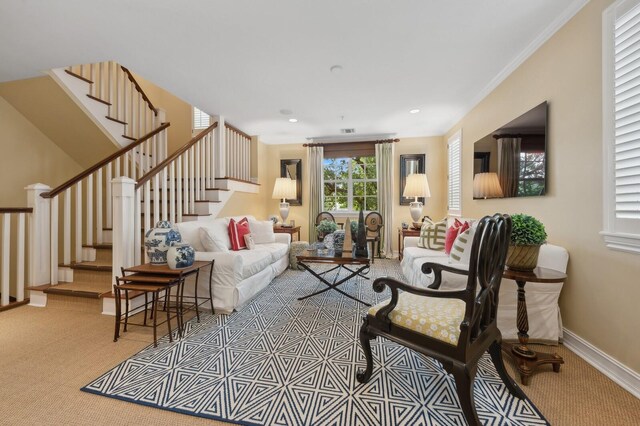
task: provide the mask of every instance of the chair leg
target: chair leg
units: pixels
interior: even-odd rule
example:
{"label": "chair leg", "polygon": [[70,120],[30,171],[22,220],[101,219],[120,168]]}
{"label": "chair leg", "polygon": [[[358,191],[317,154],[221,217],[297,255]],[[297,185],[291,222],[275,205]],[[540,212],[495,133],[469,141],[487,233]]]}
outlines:
{"label": "chair leg", "polygon": [[516,383],[507,372],[504,364],[500,342],[494,341],[489,348],[489,352],[490,356],[498,374],[508,390],[511,394],[521,399],[525,399],[525,395]]}
{"label": "chair leg", "polygon": [[370,378],[372,374],[373,366],[372,350],[371,349],[370,341],[373,337],[368,332],[368,325],[365,318],[365,321],[361,327],[360,332],[360,340],[362,348],[363,349],[367,365],[365,370],[359,370],[356,375],[358,382],[362,383],[366,383]]}
{"label": "chair leg", "polygon": [[453,374],[456,384],[456,390],[465,419],[470,426],[478,426],[481,424],[476,411],[474,400],[473,389],[474,373],[472,372],[465,366],[454,365]]}

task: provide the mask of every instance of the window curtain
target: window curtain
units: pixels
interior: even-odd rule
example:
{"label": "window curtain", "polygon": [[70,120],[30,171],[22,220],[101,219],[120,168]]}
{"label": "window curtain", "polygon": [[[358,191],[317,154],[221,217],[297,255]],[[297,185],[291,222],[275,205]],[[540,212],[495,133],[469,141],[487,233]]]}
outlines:
{"label": "window curtain", "polygon": [[505,137],[497,139],[498,147],[498,176],[504,197],[513,197],[517,196],[519,179],[521,142],[521,138]]}
{"label": "window curtain", "polygon": [[393,238],[393,194],[394,152],[394,143],[376,143],[375,148],[376,162],[378,185],[378,192],[377,196],[378,204],[378,210],[382,217],[383,223],[383,227],[381,231],[380,242],[381,254],[385,257],[392,253],[391,246]]}
{"label": "window curtain", "polygon": [[322,146],[309,146],[307,153],[308,157],[310,197],[309,208],[309,242],[314,242],[317,240],[317,236],[315,226],[315,221],[318,214],[322,211],[323,181],[323,163],[324,151]]}

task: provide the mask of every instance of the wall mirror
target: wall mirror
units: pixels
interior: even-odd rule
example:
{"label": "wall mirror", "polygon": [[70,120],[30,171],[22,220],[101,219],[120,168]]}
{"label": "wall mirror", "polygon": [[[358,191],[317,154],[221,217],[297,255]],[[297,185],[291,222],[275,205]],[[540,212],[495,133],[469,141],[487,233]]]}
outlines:
{"label": "wall mirror", "polygon": [[[414,201],[414,197],[404,198],[403,195],[407,175],[414,173],[425,173],[425,154],[407,154],[400,156],[400,205],[408,205]],[[419,197],[418,201],[425,203],[425,197]]]}
{"label": "wall mirror", "polygon": [[547,131],[547,120],[548,110],[547,101],[539,105],[474,143],[474,199],[519,197],[532,196],[541,196],[546,193],[547,181],[546,161]]}
{"label": "wall mirror", "polygon": [[292,206],[298,206],[302,205],[302,159],[280,159],[281,168],[281,172],[280,177],[287,177],[296,181],[296,195],[297,195],[295,199],[287,199],[286,201]]}

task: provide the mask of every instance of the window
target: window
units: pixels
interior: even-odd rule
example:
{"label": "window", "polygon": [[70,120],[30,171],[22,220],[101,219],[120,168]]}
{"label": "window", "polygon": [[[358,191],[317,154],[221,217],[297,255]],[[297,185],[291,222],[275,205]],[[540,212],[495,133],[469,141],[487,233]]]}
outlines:
{"label": "window", "polygon": [[193,107],[193,129],[205,129],[211,125],[211,120],[209,115],[196,107]]}
{"label": "window", "polygon": [[461,215],[461,145],[461,131],[459,131],[449,138],[447,146],[448,150],[448,214],[457,216]]}
{"label": "window", "polygon": [[602,233],[607,246],[612,249],[636,253],[640,253],[640,0],[618,0],[603,13],[603,111],[604,177],[603,193],[604,207],[604,229]]}
{"label": "window", "polygon": [[353,212],[361,210],[372,211],[377,210],[377,173],[375,156],[360,156],[352,157],[325,158],[323,164],[323,177],[324,195],[323,205],[325,211],[336,211]]}
{"label": "window", "polygon": [[545,156],[544,152],[520,152],[520,162],[518,186],[518,196],[534,196],[543,195],[545,188]]}

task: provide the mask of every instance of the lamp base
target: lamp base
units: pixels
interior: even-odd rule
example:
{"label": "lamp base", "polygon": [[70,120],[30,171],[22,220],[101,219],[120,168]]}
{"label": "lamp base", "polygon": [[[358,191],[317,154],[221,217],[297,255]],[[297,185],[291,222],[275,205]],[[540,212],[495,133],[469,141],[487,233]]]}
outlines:
{"label": "lamp base", "polygon": [[413,222],[419,222],[422,215],[422,212],[423,206],[422,202],[416,201],[410,203],[410,213],[413,220]]}
{"label": "lamp base", "polygon": [[284,225],[289,214],[289,206],[290,206],[288,202],[281,202],[279,206],[280,215],[282,218],[282,222]]}

